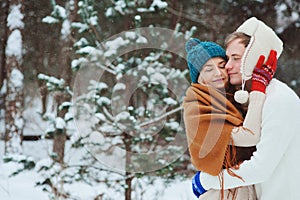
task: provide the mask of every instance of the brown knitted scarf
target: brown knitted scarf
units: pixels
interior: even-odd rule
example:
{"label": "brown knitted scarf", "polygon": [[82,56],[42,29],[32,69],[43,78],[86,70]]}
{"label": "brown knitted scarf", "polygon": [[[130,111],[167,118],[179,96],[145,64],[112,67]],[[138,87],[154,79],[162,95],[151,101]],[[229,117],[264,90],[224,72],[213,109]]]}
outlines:
{"label": "brown knitted scarf", "polygon": [[233,104],[227,99],[225,95],[211,87],[204,86],[200,84],[192,84],[187,90],[183,105],[184,111],[184,119],[192,164],[199,170],[214,175],[218,175],[223,167],[223,163],[229,148],[228,147],[231,140],[231,132],[233,127],[242,125],[243,117]]}

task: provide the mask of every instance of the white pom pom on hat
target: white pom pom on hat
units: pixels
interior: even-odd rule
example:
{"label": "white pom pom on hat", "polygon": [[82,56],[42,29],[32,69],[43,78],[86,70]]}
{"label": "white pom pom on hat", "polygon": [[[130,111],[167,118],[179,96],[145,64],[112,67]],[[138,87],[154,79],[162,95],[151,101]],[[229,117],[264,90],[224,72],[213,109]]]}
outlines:
{"label": "white pom pom on hat", "polygon": [[[240,70],[242,74],[242,90],[244,90],[245,85],[245,81],[251,79],[253,71],[258,60],[261,55],[265,55],[265,62],[268,57],[271,50],[276,50],[278,59],[283,50],[283,43],[273,30],[264,23],[255,17],[252,17],[247,20],[241,25],[237,28],[236,32],[241,32],[251,37],[250,41],[242,57]],[[242,92],[243,93],[235,94],[235,100],[239,103],[243,103],[247,102],[247,99],[245,100],[246,95]],[[240,102],[239,101],[244,101]]]}
{"label": "white pom pom on hat", "polygon": [[247,91],[243,90],[239,90],[235,92],[234,97],[235,101],[241,104],[245,104],[248,100],[249,96],[249,93]]}

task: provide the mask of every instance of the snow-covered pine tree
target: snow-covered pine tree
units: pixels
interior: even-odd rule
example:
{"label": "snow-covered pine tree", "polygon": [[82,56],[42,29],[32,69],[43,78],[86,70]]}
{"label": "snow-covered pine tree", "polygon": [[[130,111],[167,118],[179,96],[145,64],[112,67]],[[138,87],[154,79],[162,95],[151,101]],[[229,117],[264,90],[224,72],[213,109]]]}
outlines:
{"label": "snow-covered pine tree", "polygon": [[[62,196],[70,199],[73,195],[68,192],[64,186],[77,182],[83,182],[93,187],[101,188],[96,195],[105,199],[114,199],[118,196],[128,199],[142,199],[143,194],[146,193],[146,188],[139,186],[153,184],[156,177],[174,178],[179,175],[175,170],[184,169],[184,162],[190,160],[184,155],[186,148],[185,138],[181,121],[181,101],[188,83],[185,79],[186,72],[181,71],[171,64],[170,60],[183,59],[184,43],[192,34],[195,29],[181,33],[179,23],[174,30],[160,28],[153,25],[142,28],[142,14],[166,9],[167,3],[157,0],[149,2],[141,1],[115,1],[107,8],[105,16],[111,20],[125,17],[133,21],[134,29],[122,32],[102,41],[105,35],[101,35],[102,28],[95,7],[97,3],[91,0],[79,0],[78,5],[78,21],[70,23],[77,31],[74,47],[77,58],[72,60],[72,69],[77,73],[73,93],[64,81],[65,80],[45,75],[39,75],[39,78],[45,80],[49,88],[55,91],[69,91],[69,94],[73,94],[73,104],[66,102],[57,106],[75,109],[74,117],[77,129],[76,134],[69,134],[73,149],[83,153],[78,153],[76,157],[64,162],[63,166],[46,159],[37,164],[37,168],[45,178],[37,183],[47,189],[52,197]],[[48,119],[52,126],[52,131],[57,130],[57,124],[63,124],[63,127],[67,127],[69,117],[64,118],[47,114]],[[63,19],[53,11],[52,15],[44,18],[44,22],[57,23]],[[60,191],[55,185],[60,184]],[[63,8],[59,7],[61,13]],[[70,116],[68,112],[66,116]]]}
{"label": "snow-covered pine tree", "polygon": [[23,1],[21,0],[6,1],[9,6],[9,13],[7,19],[7,27],[8,35],[6,47],[5,51],[6,61],[5,65],[6,75],[6,79],[4,87],[6,87],[5,94],[5,155],[14,154],[18,154],[22,152],[22,148],[21,146],[23,133],[24,121],[22,112],[23,112],[24,101],[23,86],[23,81],[24,77],[22,69],[22,62],[23,52],[22,43],[23,45],[22,36],[22,31],[24,27],[22,9]]}
{"label": "snow-covered pine tree", "polygon": [[[71,27],[71,23],[75,21],[77,14],[77,1],[71,0],[66,2],[64,6],[58,5],[54,0],[51,1],[53,8],[51,15],[43,19],[44,22],[49,24],[58,23],[61,28],[60,38],[58,38],[61,49],[59,53],[59,57],[58,61],[60,68],[59,78],[42,74],[38,74],[38,79],[46,82],[47,89],[54,97],[56,107],[54,109],[51,113],[46,112],[43,117],[48,123],[49,127],[45,132],[45,136],[53,139],[53,146],[51,154],[50,152],[51,161],[51,165],[61,170],[54,173],[60,173],[63,169],[65,164],[64,160],[65,154],[65,145],[68,135],[68,122],[73,119],[68,111],[71,105],[72,92],[71,89],[71,82],[73,76],[71,66],[73,41],[74,33]],[[43,184],[49,192],[50,198],[57,198],[62,197],[67,198],[69,195],[63,190],[64,182],[54,181],[56,179],[49,178],[45,178],[45,180],[38,184]],[[42,171],[46,168],[41,167],[40,170]]]}
{"label": "snow-covered pine tree", "polygon": [[[60,43],[61,49],[59,53],[60,55],[58,60],[60,67],[60,73],[59,78],[63,79],[65,83],[63,84],[67,87],[71,87],[72,75],[71,64],[72,56],[72,52],[74,32],[72,32],[71,23],[76,20],[77,12],[77,1],[70,0],[65,3],[64,8],[57,4],[53,0],[53,7],[54,9],[52,15],[57,18],[61,20],[58,21],[61,22],[61,34],[59,39]],[[56,125],[56,129],[53,133],[53,153],[55,161],[60,163],[64,163],[65,144],[67,137],[67,131],[63,124],[66,124],[64,120],[68,111],[68,107],[62,106],[66,102],[71,102],[71,95],[65,90],[56,90],[55,95],[55,101],[58,106],[56,111],[58,120],[64,123],[60,123],[60,127]]]}
{"label": "snow-covered pine tree", "polygon": [[24,24],[23,20],[24,16],[23,11],[23,0],[14,0],[12,1],[7,1],[3,4],[7,14],[6,17],[6,28],[3,40],[4,52],[2,59],[1,76],[1,88],[0,93],[2,104],[4,104],[4,112],[1,110],[1,118],[4,113],[4,139],[5,143],[3,161],[6,162],[13,162],[17,163],[15,170],[11,175],[16,175],[25,170],[29,170],[35,168],[35,163],[33,158],[23,154],[22,146],[24,123],[23,111],[24,109],[24,90],[23,59],[23,34]]}

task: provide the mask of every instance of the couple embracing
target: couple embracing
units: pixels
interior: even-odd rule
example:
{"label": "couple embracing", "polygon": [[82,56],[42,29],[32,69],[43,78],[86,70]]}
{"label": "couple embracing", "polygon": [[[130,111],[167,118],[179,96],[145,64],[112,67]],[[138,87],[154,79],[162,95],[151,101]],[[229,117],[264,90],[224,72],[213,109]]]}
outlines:
{"label": "couple embracing", "polygon": [[214,42],[204,41],[194,38],[186,42],[187,61],[192,83],[187,90],[183,105],[184,111],[184,119],[190,154],[192,163],[198,171],[192,180],[192,189],[197,198],[204,200],[232,199],[241,200],[299,200],[298,183],[300,179],[300,133],[298,125],[300,118],[300,99],[287,85],[273,77],[276,71],[278,59],[283,49],[283,43],[273,30],[264,23],[253,16],[244,22],[236,31],[226,37],[225,44],[226,50]]}

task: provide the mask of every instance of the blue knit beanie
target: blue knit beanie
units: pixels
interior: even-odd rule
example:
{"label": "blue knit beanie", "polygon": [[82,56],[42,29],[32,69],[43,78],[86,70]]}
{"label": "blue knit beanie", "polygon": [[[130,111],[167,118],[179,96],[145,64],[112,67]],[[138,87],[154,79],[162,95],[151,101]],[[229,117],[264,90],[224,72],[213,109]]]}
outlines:
{"label": "blue knit beanie", "polygon": [[192,83],[197,83],[197,80],[200,72],[204,64],[210,59],[216,57],[220,57],[226,60],[227,60],[226,54],[224,49],[219,45],[213,42],[211,42],[207,41],[203,42],[196,38],[193,38],[186,42],[185,48],[187,53],[187,61],[190,73],[190,75]]}

